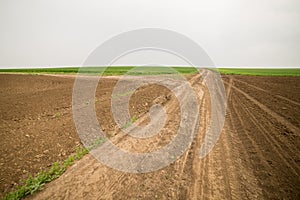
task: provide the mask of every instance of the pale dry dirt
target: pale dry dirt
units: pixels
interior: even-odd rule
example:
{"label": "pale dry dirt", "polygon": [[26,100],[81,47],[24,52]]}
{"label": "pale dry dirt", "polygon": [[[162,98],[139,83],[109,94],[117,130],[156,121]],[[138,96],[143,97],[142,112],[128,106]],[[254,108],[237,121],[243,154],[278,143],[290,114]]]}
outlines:
{"label": "pale dry dirt", "polygon": [[[199,131],[190,148],[174,163],[160,170],[151,173],[137,174],[124,173],[108,167],[101,163],[91,155],[86,156],[71,167],[58,179],[46,185],[45,190],[27,198],[32,199],[215,199],[300,199],[300,157],[299,153],[300,143],[299,137],[300,101],[300,77],[292,77],[223,76],[227,97],[227,111],[225,125],[219,140],[211,153],[203,159],[199,159],[199,151],[206,131],[209,127],[210,119],[210,96],[199,75],[189,79],[197,93],[200,107],[200,124]],[[11,182],[18,182],[19,178],[24,176],[22,169],[35,173],[41,168],[47,168],[48,164],[58,159],[63,160],[79,142],[72,119],[71,105],[73,77],[65,77],[18,75],[1,75],[1,148],[1,192],[8,191]],[[166,109],[168,116],[165,126],[157,136],[143,140],[130,137],[120,131],[113,119],[110,107],[112,90],[118,79],[114,77],[103,80],[99,85],[96,96],[97,100],[95,105],[99,122],[112,141],[117,145],[127,150],[138,152],[146,152],[155,150],[169,143],[176,134],[180,119],[180,108],[176,99],[167,88],[156,85],[141,88],[134,93],[130,101],[130,113],[140,119],[137,123],[144,125],[148,123],[147,113],[152,105],[160,102]],[[35,156],[41,154],[46,155],[41,157],[36,161]],[[61,112],[62,116],[56,117],[56,112]],[[16,169],[21,169],[20,174]],[[26,163],[31,163],[29,167]]]}

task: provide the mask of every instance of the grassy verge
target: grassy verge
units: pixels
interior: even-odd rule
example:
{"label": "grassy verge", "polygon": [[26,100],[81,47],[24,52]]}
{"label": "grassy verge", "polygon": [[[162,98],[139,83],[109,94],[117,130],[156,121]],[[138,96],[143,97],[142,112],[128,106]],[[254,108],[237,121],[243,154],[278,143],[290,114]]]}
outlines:
{"label": "grassy verge", "polygon": [[67,169],[69,167],[73,165],[75,161],[75,160],[79,160],[91,150],[102,144],[105,140],[106,139],[97,139],[91,146],[87,148],[81,147],[76,148],[76,154],[74,155],[70,155],[65,161],[61,162],[56,162],[52,165],[50,169],[45,171],[39,172],[34,178],[31,174],[28,179],[21,181],[22,184],[14,191],[10,193],[9,193],[2,199],[5,200],[17,200],[22,199],[29,195],[31,195],[43,189],[46,183],[48,183],[56,179],[62,175]]}
{"label": "grassy verge", "polygon": [[135,67],[129,66],[114,66],[112,67],[88,67],[80,68],[76,67],[72,68],[43,68],[21,69],[0,69],[0,73],[15,73],[38,74],[75,74],[79,72],[83,74],[92,75],[97,75],[101,74],[105,76],[118,75],[123,75],[127,73],[130,75],[148,75],[169,74],[173,74],[177,72],[181,74],[193,74],[198,72],[196,68],[190,67],[171,67],[176,71],[172,72],[165,67],[139,67],[135,68],[135,70],[130,72],[130,70],[134,68]]}
{"label": "grassy verge", "polygon": [[250,68],[252,69],[246,68],[219,68],[218,70],[221,74],[232,75],[248,75],[267,76],[300,76],[300,68],[293,68],[269,69],[256,69]]}

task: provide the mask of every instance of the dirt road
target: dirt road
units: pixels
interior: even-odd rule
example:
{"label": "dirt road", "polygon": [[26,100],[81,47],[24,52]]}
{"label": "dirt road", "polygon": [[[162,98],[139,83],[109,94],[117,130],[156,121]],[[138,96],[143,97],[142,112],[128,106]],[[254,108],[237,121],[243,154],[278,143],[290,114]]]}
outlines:
{"label": "dirt road", "polygon": [[[199,159],[199,151],[203,142],[204,134],[209,127],[210,119],[210,97],[205,85],[201,85],[201,77],[190,79],[196,83],[192,86],[198,94],[204,93],[198,96],[200,108],[200,124],[199,131],[190,148],[174,163],[158,171],[141,174],[133,174],[121,172],[105,166],[89,154],[76,163],[59,178],[46,186],[44,190],[28,199],[170,199],[300,199],[300,142],[299,138],[300,100],[300,82],[298,77],[266,77],[244,76],[224,76],[223,80],[225,84],[228,104],[225,125],[218,142],[211,153],[203,159]],[[112,141],[117,145],[127,150],[139,152],[146,152],[158,149],[170,142],[175,135],[179,125],[180,115],[180,108],[176,99],[167,89],[157,85],[152,85],[140,89],[133,94],[130,101],[131,115],[139,117],[141,125],[149,123],[149,118],[143,117],[154,103],[161,103],[166,109],[168,116],[165,126],[157,136],[142,140],[129,137],[121,133],[113,119],[110,108],[112,88],[118,79],[112,79],[100,83],[96,97],[98,101],[96,105],[98,120]]]}

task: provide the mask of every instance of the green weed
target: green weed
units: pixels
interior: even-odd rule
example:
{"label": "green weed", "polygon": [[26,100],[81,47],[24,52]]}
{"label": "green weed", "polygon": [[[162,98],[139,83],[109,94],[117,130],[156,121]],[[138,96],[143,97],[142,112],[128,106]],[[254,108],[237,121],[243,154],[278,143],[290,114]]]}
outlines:
{"label": "green weed", "polygon": [[133,116],[130,121],[126,123],[123,127],[123,129],[125,129],[131,126],[138,118],[135,116]]}
{"label": "green weed", "polygon": [[9,193],[2,199],[7,200],[16,200],[24,198],[28,195],[30,195],[42,190],[44,188],[45,184],[54,180],[61,176],[67,169],[69,167],[73,165],[75,160],[80,160],[84,155],[88,154],[90,150],[94,148],[96,145],[100,145],[104,141],[103,138],[100,142],[100,140],[95,142],[95,145],[88,148],[80,147],[76,147],[76,152],[75,156],[73,155],[69,156],[65,161],[61,162],[56,162],[52,165],[50,169],[45,171],[39,172],[34,178],[31,174],[28,179],[21,181],[22,184],[14,191],[10,193]]}

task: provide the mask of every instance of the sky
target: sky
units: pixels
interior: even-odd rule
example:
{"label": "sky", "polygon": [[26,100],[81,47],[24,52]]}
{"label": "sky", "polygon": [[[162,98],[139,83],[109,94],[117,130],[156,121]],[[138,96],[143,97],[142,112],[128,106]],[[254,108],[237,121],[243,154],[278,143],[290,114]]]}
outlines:
{"label": "sky", "polygon": [[[209,0],[205,1],[199,0],[113,0],[92,0],[88,1],[78,0],[0,0],[0,68],[25,67],[76,66],[82,65],[93,50],[110,38],[121,33],[141,28],[160,28],[175,31],[184,35],[198,43],[207,53],[218,67],[300,67],[300,0]],[[153,52],[147,56],[147,51],[143,56],[138,53],[119,60],[116,64],[141,64],[154,63],[170,65],[183,65],[182,60],[166,55],[156,56]]]}

